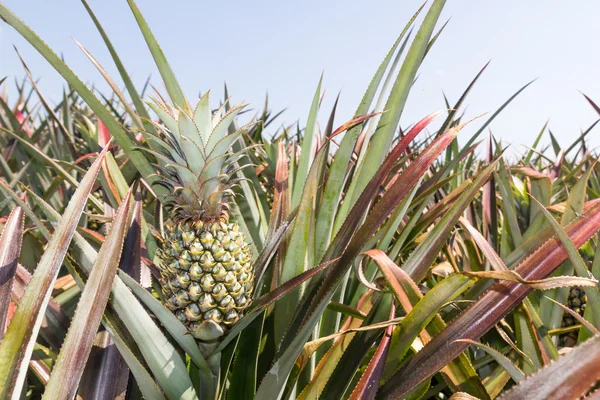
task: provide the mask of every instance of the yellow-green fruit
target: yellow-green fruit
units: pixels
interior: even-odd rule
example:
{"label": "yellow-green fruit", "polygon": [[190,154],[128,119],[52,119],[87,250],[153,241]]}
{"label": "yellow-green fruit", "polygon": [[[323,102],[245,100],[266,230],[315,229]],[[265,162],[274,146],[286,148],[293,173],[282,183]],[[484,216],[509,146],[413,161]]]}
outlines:
{"label": "yellow-green fruit", "polygon": [[244,233],[240,232],[237,224],[219,221],[206,223],[198,221],[194,222],[169,223],[166,227],[161,250],[163,290],[167,306],[187,328],[193,334],[203,321],[212,320],[217,323],[226,331],[229,327],[237,322],[250,303],[253,289],[254,272],[251,260],[251,252],[246,242]]}

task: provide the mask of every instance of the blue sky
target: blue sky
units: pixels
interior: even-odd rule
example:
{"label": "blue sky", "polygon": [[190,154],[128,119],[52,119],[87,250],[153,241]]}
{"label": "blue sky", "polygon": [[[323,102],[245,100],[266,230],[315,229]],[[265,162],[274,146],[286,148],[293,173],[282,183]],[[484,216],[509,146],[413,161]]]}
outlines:
{"label": "blue sky", "polygon": [[[227,2],[180,0],[168,3],[163,0],[138,0],[139,5],[159,40],[189,98],[210,89],[220,97],[225,80],[235,101],[246,101],[259,109],[268,90],[272,109],[287,108],[283,120],[305,122],[317,82],[322,71],[327,92],[320,121],[324,125],[335,95],[342,91],[337,121],[341,123],[350,118],[372,75],[408,19],[421,4],[421,0],[319,1],[285,2],[281,1]],[[401,123],[405,126],[425,115],[444,107],[442,91],[454,102],[485,63],[493,61],[467,100],[467,117],[493,111],[521,86],[534,78],[538,80],[504,111],[490,127],[496,137],[515,145],[513,151],[523,150],[519,144],[531,144],[546,120],[561,144],[567,145],[598,117],[578,91],[584,92],[600,103],[600,55],[597,50],[599,28],[600,2],[528,1],[480,1],[448,0],[440,22],[451,21],[425,62],[409,98]],[[71,39],[75,38],[97,57],[112,76],[119,77],[109,55],[81,3],[75,0],[4,0],[5,4],[26,22],[56,51],[63,54],[68,64],[84,80],[105,89],[104,81]],[[151,73],[154,85],[162,86],[142,37],[124,0],[88,0],[116,46],[136,84],[140,86]],[[17,46],[47,97],[57,99],[61,92],[63,83],[43,59],[7,25],[0,23],[0,76],[23,77],[23,72],[12,45]],[[598,133],[591,132],[591,144],[599,147]],[[463,141],[475,127],[462,133]]]}

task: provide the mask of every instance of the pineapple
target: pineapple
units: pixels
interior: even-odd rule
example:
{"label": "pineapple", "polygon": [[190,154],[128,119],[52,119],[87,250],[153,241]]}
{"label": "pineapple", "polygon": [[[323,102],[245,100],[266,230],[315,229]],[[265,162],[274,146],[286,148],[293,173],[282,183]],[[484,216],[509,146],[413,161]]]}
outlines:
{"label": "pineapple", "polygon": [[[104,225],[103,221],[93,218],[88,218],[87,225],[86,224],[87,229],[98,232],[101,230]],[[93,216],[103,216],[103,213],[97,209],[95,205],[90,201],[87,206],[89,213]],[[104,200],[103,199],[103,193],[101,189],[98,189],[91,194],[100,201]]]}
{"label": "pineapple", "polygon": [[[567,306],[578,314],[583,316],[587,302],[587,297],[583,289],[574,287],[570,289],[567,302]],[[559,343],[562,347],[574,347],[577,343],[578,334],[576,330],[575,332],[569,332],[561,336]],[[567,328],[578,324],[577,320],[569,314],[565,313],[562,320],[561,328]]]}
{"label": "pineapple", "polygon": [[159,255],[162,281],[162,289],[166,305],[198,340],[203,340],[203,328],[212,320],[211,327],[225,332],[238,321],[250,303],[253,290],[254,271],[251,262],[252,255],[244,233],[240,232],[238,224],[230,220],[233,193],[231,188],[240,180],[232,178],[235,173],[234,163],[244,152],[233,154],[230,149],[246,127],[231,133],[229,129],[238,113],[243,109],[243,105],[237,106],[225,113],[223,107],[213,115],[211,111],[208,92],[199,101],[194,110],[182,110],[169,105],[162,101],[155,101],[148,105],[155,111],[162,123],[156,126],[162,131],[164,139],[148,134],[146,135],[163,149],[155,153],[160,161],[161,183],[169,188],[171,193],[164,198],[170,213],[162,230]]}
{"label": "pineapple", "polygon": [[[587,297],[584,290],[576,287],[570,289],[568,298],[567,302],[567,306],[578,314],[583,316],[587,302]],[[562,327],[567,327],[575,325],[578,323],[573,317],[565,313],[562,323]]]}

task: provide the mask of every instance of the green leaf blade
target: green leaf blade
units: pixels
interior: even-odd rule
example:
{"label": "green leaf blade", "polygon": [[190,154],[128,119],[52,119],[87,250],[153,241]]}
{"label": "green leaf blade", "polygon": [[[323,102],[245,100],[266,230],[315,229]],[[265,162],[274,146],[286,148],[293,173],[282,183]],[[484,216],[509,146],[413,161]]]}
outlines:
{"label": "green leaf blade", "polygon": [[74,397],[86,363],[92,347],[92,343],[104,312],[121,255],[130,211],[131,199],[131,189],[121,205],[113,222],[112,227],[101,248],[90,276],[83,291],[64,343],[51,375],[44,394],[44,398],[56,398],[62,396]]}

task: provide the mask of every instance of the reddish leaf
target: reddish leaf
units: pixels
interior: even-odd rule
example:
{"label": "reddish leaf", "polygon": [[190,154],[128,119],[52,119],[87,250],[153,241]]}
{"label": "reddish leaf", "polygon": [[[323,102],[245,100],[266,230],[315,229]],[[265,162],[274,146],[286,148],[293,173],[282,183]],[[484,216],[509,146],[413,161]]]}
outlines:
{"label": "reddish leaf", "polygon": [[29,126],[27,119],[19,107],[16,111],[15,113],[15,117],[20,124],[22,129],[27,135],[30,139],[33,135],[33,132]]}
{"label": "reddish leaf", "polygon": [[[491,241],[493,246],[496,247],[498,227],[497,211],[495,187],[496,187],[493,174],[483,188],[482,203],[482,207],[484,222],[484,233]],[[488,145],[486,161],[489,163],[493,161],[493,145],[492,147],[493,138],[490,133]]]}
{"label": "reddish leaf", "polygon": [[[379,386],[379,381],[383,372],[388,351],[390,346],[392,333],[394,326],[390,324],[386,329],[382,338],[377,348],[366,369],[349,398],[349,400],[370,400],[374,399]],[[392,304],[390,315],[390,320],[395,317],[395,308]]]}
{"label": "reddish leaf", "polygon": [[[40,330],[41,336],[57,353],[60,349],[70,323],[70,319],[57,302],[51,296],[42,323]],[[11,310],[14,312],[24,294],[25,290],[31,279],[31,274],[23,265],[18,264],[17,268],[11,296],[12,300],[11,304],[15,309]],[[9,319],[13,317],[9,314]]]}
{"label": "reddish leaf", "polygon": [[142,221],[141,217],[142,203],[139,188],[136,196],[130,225],[125,239],[123,255],[120,264],[120,269],[132,277],[144,287],[149,287],[151,283],[150,280],[150,272],[148,268],[141,260],[141,247],[142,241],[141,237]]}
{"label": "reddish leaf", "polygon": [[[541,400],[551,400],[578,399],[585,395],[600,379],[600,336],[595,336],[572,350],[566,355],[535,373],[500,396],[500,400],[518,400],[522,399]],[[594,398],[598,397],[596,393]]]}
{"label": "reddish leaf", "polygon": [[556,179],[559,175],[562,164],[564,162],[565,156],[565,151],[561,150],[558,155],[553,167],[549,174],[552,181],[556,180]]}
{"label": "reddish leaf", "polygon": [[106,154],[105,148],[83,177],[71,199],[45,251],[23,296],[11,323],[6,332],[5,337],[0,344],[0,356],[4,362],[0,366],[0,397],[5,396],[20,395],[25,380],[26,370],[18,367],[29,363],[33,348],[33,344],[38,334],[51,294],[52,289],[76,228],[78,222],[103,160]]}
{"label": "reddish leaf", "polygon": [[103,148],[110,142],[111,138],[111,136],[106,126],[102,121],[98,119],[97,123],[98,129],[98,143],[101,148]]}
{"label": "reddish leaf", "polygon": [[582,93],[582,94],[595,111],[600,115],[600,107],[590,98],[586,95]]}
{"label": "reddish leaf", "polygon": [[413,309],[413,305],[406,292],[411,293],[420,294],[421,292],[416,284],[405,271],[399,267],[382,251],[378,249],[372,249],[364,253],[375,261],[391,289],[396,299],[407,314]]}
{"label": "reddish leaf", "polygon": [[[407,134],[393,149],[375,175],[367,185],[346,219],[326,253],[323,260],[330,259],[343,252],[342,258],[334,267],[328,270],[327,275],[321,282],[316,283],[309,289],[317,292],[307,296],[309,301],[303,305],[311,307],[323,299],[345,272],[351,262],[360,252],[366,239],[371,237],[406,195],[410,191],[439,155],[455,138],[464,125],[451,129],[434,141],[407,169],[402,176],[378,202],[372,210],[365,222],[355,234],[356,221],[359,221],[368,205],[373,199],[388,173],[414,137],[441,113],[438,112],[430,115],[419,122]],[[313,312],[299,306],[295,316],[299,321],[298,326],[304,325]],[[282,345],[287,345],[286,339],[293,340],[292,336],[286,336]]]}
{"label": "reddish leaf", "polygon": [[550,179],[550,176],[544,173],[540,172],[528,167],[513,167],[512,166],[511,171],[515,173],[524,175],[533,179]]}
{"label": "reddish leaf", "polygon": [[[397,398],[407,393],[414,387],[433,375],[468,347],[466,343],[456,341],[462,339],[477,340],[516,307],[532,291],[530,287],[518,283],[501,281],[495,284],[456,318],[446,328],[418,353],[381,388],[378,398],[385,399]],[[554,236],[546,241],[520,263],[514,270],[527,280],[544,279],[569,257],[558,237]],[[594,207],[566,227],[565,231],[576,247],[580,247],[592,237],[600,228],[600,205]]]}
{"label": "reddish leaf", "polygon": [[[274,231],[288,214],[290,207],[290,198],[288,177],[289,173],[288,166],[288,160],[284,141],[280,141],[278,145],[278,155],[275,175],[274,194],[271,217],[270,222],[274,224],[272,228],[269,226],[270,230]],[[272,219],[275,222],[271,222]]]}
{"label": "reddish leaf", "polygon": [[330,138],[332,138],[336,136],[345,131],[350,129],[371,118],[380,114],[382,114],[378,112],[374,113],[372,113],[357,117],[346,122],[339,127],[331,134]]}

